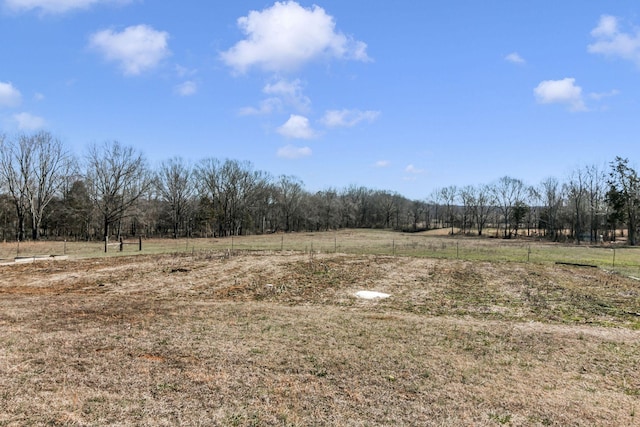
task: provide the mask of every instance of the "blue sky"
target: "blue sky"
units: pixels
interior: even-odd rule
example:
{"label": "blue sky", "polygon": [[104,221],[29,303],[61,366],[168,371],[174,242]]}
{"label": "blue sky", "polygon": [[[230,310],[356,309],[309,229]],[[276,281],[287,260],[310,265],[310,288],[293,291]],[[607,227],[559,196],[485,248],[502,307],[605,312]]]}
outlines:
{"label": "blue sky", "polygon": [[10,135],[44,129],[52,132],[81,157],[89,143],[116,140],[143,151],[152,166],[175,155],[194,162],[206,157],[251,161],[257,169],[300,177],[309,191],[358,185],[395,191],[414,199],[426,199],[433,189],[444,186],[489,183],[507,174],[534,186],[550,175],[562,179],[574,169],[593,164],[604,166],[617,155],[637,163],[640,114],[640,7],[636,1],[599,2],[582,0],[521,2],[499,0],[370,2],[361,0],[220,2],[191,0],[157,2],[137,0],[0,0],[0,132]]}

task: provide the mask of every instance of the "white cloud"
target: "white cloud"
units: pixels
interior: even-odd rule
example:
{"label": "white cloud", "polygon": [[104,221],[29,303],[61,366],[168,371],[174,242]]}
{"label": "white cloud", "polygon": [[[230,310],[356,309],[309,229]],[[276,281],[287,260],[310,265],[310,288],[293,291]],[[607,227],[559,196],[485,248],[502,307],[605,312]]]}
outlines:
{"label": "white cloud", "polygon": [[294,71],[309,62],[324,58],[352,59],[362,61],[370,60],[366,52],[366,44],[355,40],[335,30],[335,22],[332,16],[328,15],[323,8],[315,5],[310,8],[304,8],[294,1],[275,2],[272,7],[259,11],[251,11],[248,15],[237,20],[237,25],[247,37],[220,54],[222,61],[237,72],[242,73],[255,66],[266,71],[275,72]]}
{"label": "white cloud", "polygon": [[542,104],[551,104],[555,103],[568,105],[570,111],[587,111],[582,95],[582,87],[575,85],[575,78],[565,78],[561,80],[550,80],[542,81],[534,90],[534,94],[538,102]]}
{"label": "white cloud", "polygon": [[616,57],[631,61],[640,67],[640,31],[630,32],[624,32],[620,31],[618,20],[617,18],[609,15],[602,15],[600,19],[598,26],[591,31],[591,35],[595,38],[595,42],[588,45],[588,52],[612,57]]}
{"label": "white cloud", "polygon": [[424,170],[416,167],[412,164],[410,164],[405,168],[405,172],[411,174],[420,174],[424,173]]}
{"label": "white cloud", "polygon": [[281,79],[275,82],[267,84],[263,89],[263,93],[275,96],[282,100],[285,105],[289,105],[300,111],[308,111],[311,103],[311,100],[303,94],[302,84],[300,80],[298,79],[291,81],[285,79]]}
{"label": "white cloud", "polygon": [[366,121],[370,123],[374,121],[379,117],[380,113],[379,111],[362,111],[355,109],[351,110],[347,109],[341,110],[331,110],[327,111],[321,121],[325,126],[330,128],[343,127],[352,127],[363,121]]}
{"label": "white cloud", "polygon": [[504,59],[509,62],[516,64],[524,64],[527,62],[516,52],[514,52],[507,55],[506,55]]}
{"label": "white cloud", "polygon": [[41,117],[30,114],[31,113],[22,112],[12,116],[14,120],[17,124],[19,129],[29,131],[36,130],[42,128],[46,125],[46,121]]}
{"label": "white cloud", "polygon": [[7,7],[11,10],[20,12],[34,10],[39,10],[45,13],[50,13],[54,14],[59,13],[64,13],[76,9],[86,9],[94,5],[102,3],[112,3],[125,4],[130,2],[132,0],[5,0],[4,2]]}
{"label": "white cloud", "polygon": [[311,156],[312,152],[311,148],[307,147],[297,147],[292,145],[288,145],[278,149],[277,156],[282,158],[291,159],[296,159]]}
{"label": "white cloud", "polygon": [[311,139],[317,136],[316,132],[310,126],[308,118],[298,115],[292,114],[285,124],[284,124],[277,129],[278,133],[288,138],[299,139]]}
{"label": "white cloud", "polygon": [[197,70],[188,68],[180,65],[176,65],[175,68],[176,73],[180,78],[189,77],[194,75],[197,74]]}
{"label": "white cloud", "polygon": [[0,82],[0,107],[13,107],[18,106],[21,102],[22,96],[19,90],[13,86],[13,84],[9,82]]}
{"label": "white cloud", "polygon": [[592,99],[597,100],[601,100],[605,98],[616,96],[620,94],[621,93],[617,90],[615,89],[608,92],[598,93],[590,93],[589,96]]}
{"label": "white cloud", "polygon": [[34,94],[34,100],[39,101],[43,101],[45,99],[45,95],[41,93],[38,92]]}
{"label": "white cloud", "polygon": [[181,96],[189,96],[194,95],[197,91],[198,88],[196,83],[192,81],[186,81],[176,86],[175,85],[174,92],[177,94]]}
{"label": "white cloud", "polygon": [[261,101],[258,107],[245,107],[240,110],[240,115],[266,115],[277,111],[280,112],[287,106],[291,107],[297,111],[305,113],[310,110],[311,101],[308,97],[304,95],[301,81],[298,79],[291,81],[284,79],[280,79],[271,83],[267,83],[261,91],[267,95],[273,95]]}
{"label": "white cloud", "polygon": [[374,165],[374,167],[379,168],[385,168],[389,166],[390,164],[391,163],[387,160],[379,160],[381,161],[377,161]]}
{"label": "white cloud", "polygon": [[282,109],[282,101],[278,98],[268,98],[263,100],[258,107],[245,107],[240,109],[239,114],[243,116],[252,115],[265,115],[270,114],[275,111],[278,111]]}
{"label": "white cloud", "polygon": [[171,53],[168,48],[169,33],[158,31],[147,25],[128,26],[123,32],[116,32],[112,30],[104,30],[94,33],[90,38],[90,46],[103,54],[107,60],[119,63],[125,75],[137,75],[156,66]]}
{"label": "white cloud", "polygon": [[593,37],[608,37],[614,35],[618,32],[618,25],[617,18],[613,16],[609,15],[602,15],[598,24],[599,25],[590,32]]}

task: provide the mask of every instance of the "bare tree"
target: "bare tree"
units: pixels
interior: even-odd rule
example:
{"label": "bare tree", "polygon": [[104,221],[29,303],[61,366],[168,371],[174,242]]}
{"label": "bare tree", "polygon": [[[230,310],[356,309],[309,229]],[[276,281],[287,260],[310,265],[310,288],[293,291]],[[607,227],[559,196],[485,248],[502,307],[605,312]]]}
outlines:
{"label": "bare tree", "polygon": [[320,212],[323,229],[326,231],[335,226],[335,218],[337,214],[337,210],[336,208],[338,200],[337,190],[333,188],[328,188],[317,193],[316,196],[319,200]]}
{"label": "bare tree", "polygon": [[540,220],[544,225],[547,237],[556,242],[559,240],[560,223],[559,215],[563,200],[561,186],[558,180],[554,177],[549,177],[543,181],[540,185],[539,193],[543,202],[543,210],[540,216]]}
{"label": "bare tree", "polygon": [[268,208],[269,197],[266,193],[269,189],[269,175],[260,171],[255,171],[250,162],[240,162],[233,160],[227,160],[223,163],[212,157],[199,162],[195,169],[198,192],[205,209],[209,211],[208,217],[214,221],[214,227],[218,236],[242,234],[244,229],[257,224],[264,229]]}
{"label": "bare tree", "polygon": [[489,186],[482,184],[480,185],[466,188],[468,195],[468,203],[470,207],[472,217],[475,224],[478,236],[481,236],[488,220],[492,207],[495,201],[491,193]]}
{"label": "bare tree", "polygon": [[194,192],[194,187],[192,181],[192,169],[181,157],[174,157],[170,159],[162,162],[156,175],[155,183],[158,192],[162,200],[168,204],[172,223],[172,234],[174,239],[178,237],[180,225],[188,211],[189,206]]}
{"label": "bare tree", "polygon": [[606,226],[607,207],[606,200],[607,185],[606,178],[606,173],[604,169],[595,165],[591,165],[586,167],[586,183],[588,195],[589,218],[590,232],[590,238],[591,242],[597,242],[601,233],[602,233]]}
{"label": "bare tree", "polygon": [[382,226],[384,228],[389,228],[393,226],[393,217],[397,212],[398,203],[398,199],[395,194],[387,191],[378,191],[373,194],[374,201],[375,199],[375,204],[378,208],[381,214],[382,220],[383,221]]}
{"label": "bare tree", "polygon": [[279,177],[277,185],[277,204],[280,210],[284,229],[287,232],[294,230],[294,221],[299,212],[301,202],[303,193],[303,184],[297,177],[283,175]]}
{"label": "bare tree", "polygon": [[99,145],[94,144],[89,147],[86,159],[86,171],[92,200],[102,219],[103,225],[103,233],[105,240],[110,234],[111,226],[122,219],[143,194],[151,187],[152,181],[149,176],[145,159],[141,153],[128,146],[124,146],[116,140]]}
{"label": "bare tree", "polygon": [[497,181],[491,188],[491,190],[501,213],[504,224],[504,238],[511,237],[514,227],[513,221],[521,215],[513,215],[515,207],[519,211],[522,209],[526,195],[526,188],[524,184],[521,180],[512,177],[504,176]]}
{"label": "bare tree", "polygon": [[473,208],[475,200],[475,196],[476,188],[470,185],[467,185],[460,189],[459,196],[460,200],[462,203],[462,215],[461,222],[462,234],[466,234],[473,226]]}
{"label": "bare tree", "polygon": [[[411,204],[409,210],[409,216],[411,224],[413,231],[417,231],[419,225],[423,219],[423,216],[427,210],[426,203],[418,200],[411,201]],[[428,225],[425,219],[425,228]]]}
{"label": "bare tree", "polygon": [[20,150],[18,145],[13,142],[8,140],[5,135],[0,135],[0,174],[4,180],[4,184],[10,196],[16,212],[17,222],[16,239],[21,242],[25,237],[25,221],[28,211],[28,174],[22,173],[22,170],[27,170],[31,169],[32,159],[30,150]]}
{"label": "bare tree", "polygon": [[219,160],[214,158],[204,158],[195,167],[194,172],[196,187],[200,200],[200,209],[203,214],[203,219],[212,226],[214,235],[221,235],[222,231],[222,224],[219,222],[221,206],[220,196],[222,189],[220,178],[220,173],[221,165]]}
{"label": "bare tree", "polygon": [[576,169],[571,174],[568,181],[565,185],[567,197],[567,201],[570,207],[571,228],[574,239],[579,245],[585,223],[585,207],[587,193],[586,188],[586,182],[587,178],[585,170],[581,169]]}
{"label": "bare tree", "polygon": [[452,235],[454,234],[455,214],[455,202],[458,195],[458,190],[456,186],[449,186],[443,188],[439,190],[440,196],[440,200],[444,201],[446,212],[446,219],[448,222],[451,229],[450,234]]}
{"label": "bare tree", "polygon": [[40,236],[40,228],[47,208],[55,196],[59,194],[72,167],[72,158],[65,150],[60,140],[53,137],[49,132],[42,131],[31,135],[21,135],[14,141],[7,141],[4,137],[0,138],[0,146],[2,153],[0,160],[0,175],[4,178],[15,205],[19,223],[18,230],[18,239],[23,240],[25,232],[25,219],[28,212],[31,216],[32,239],[37,240]]}
{"label": "bare tree", "polygon": [[20,145],[31,151],[31,155],[34,160],[32,169],[29,173],[32,178],[27,180],[27,195],[32,218],[32,238],[37,241],[45,211],[55,196],[59,195],[73,167],[73,159],[63,146],[60,140],[56,139],[48,132],[40,132],[28,137],[22,137]]}

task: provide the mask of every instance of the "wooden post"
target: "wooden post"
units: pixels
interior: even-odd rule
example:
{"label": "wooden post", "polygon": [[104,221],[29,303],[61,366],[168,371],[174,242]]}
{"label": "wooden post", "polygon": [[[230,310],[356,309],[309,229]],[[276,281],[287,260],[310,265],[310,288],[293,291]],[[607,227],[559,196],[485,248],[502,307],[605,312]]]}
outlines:
{"label": "wooden post", "polygon": [[140,235],[139,238],[139,251],[142,251],[142,239]]}
{"label": "wooden post", "polygon": [[108,251],[108,236],[105,236],[104,241],[104,252],[107,253]]}
{"label": "wooden post", "polygon": [[612,268],[615,268],[615,259],[616,251],[614,247],[613,250],[613,257]]}
{"label": "wooden post", "polygon": [[123,246],[124,246],[122,237],[120,237],[119,244],[119,249],[121,253],[123,250]]}

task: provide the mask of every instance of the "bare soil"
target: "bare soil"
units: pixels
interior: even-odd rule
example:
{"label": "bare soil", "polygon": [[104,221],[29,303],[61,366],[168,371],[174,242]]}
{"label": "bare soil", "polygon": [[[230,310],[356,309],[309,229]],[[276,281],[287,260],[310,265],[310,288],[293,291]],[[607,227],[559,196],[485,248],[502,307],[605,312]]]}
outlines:
{"label": "bare soil", "polygon": [[[189,255],[161,255],[54,261],[0,266],[0,425],[221,425],[253,426],[342,425],[363,426],[418,425],[430,426],[493,425],[640,426],[640,282],[600,270],[566,266],[423,259],[384,256],[253,253],[229,257],[197,252]],[[392,295],[386,300],[362,300],[353,296],[358,290],[374,290]]]}

